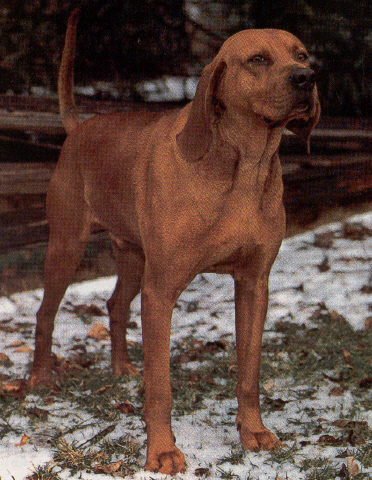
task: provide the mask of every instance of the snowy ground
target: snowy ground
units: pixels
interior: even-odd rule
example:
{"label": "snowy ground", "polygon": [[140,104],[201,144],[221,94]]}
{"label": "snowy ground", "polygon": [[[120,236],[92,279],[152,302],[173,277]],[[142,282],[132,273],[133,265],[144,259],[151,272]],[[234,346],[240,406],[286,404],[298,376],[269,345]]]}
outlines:
{"label": "snowy ground", "polygon": [[[311,478],[304,467],[304,459],[329,459],[338,471],[342,471],[342,465],[347,464],[349,479],[354,467],[354,476],[359,471],[359,478],[372,478],[372,469],[352,458],[355,451],[351,445],[346,456],[337,458],[334,445],[328,447],[318,443],[319,433],[306,436],[302,426],[315,417],[318,423],[329,423],[349,418],[353,409],[353,420],[367,423],[372,430],[372,412],[356,403],[352,390],[346,389],[338,395],[330,395],[332,384],[326,381],[317,391],[296,401],[288,401],[282,409],[264,410],[264,423],[275,431],[291,433],[294,440],[285,443],[286,452],[296,443],[296,454],[280,461],[266,452],[245,454],[242,461],[236,465],[226,460],[237,447],[238,436],[231,411],[236,412],[236,401],[232,399],[205,399],[202,408],[175,417],[173,425],[178,445],[186,455],[188,467],[187,474],[178,475],[176,479],[191,480],[199,478],[229,478],[260,480],[288,479],[293,480]],[[310,325],[312,316],[322,302],[325,308],[344,316],[355,330],[365,330],[365,322],[372,314],[372,277],[372,214],[348,219],[348,226],[336,224],[299,236],[285,240],[273,269],[270,282],[270,301],[265,335],[270,335],[278,321],[288,320],[294,323]],[[110,424],[96,421],[77,406],[58,399],[48,406],[48,421],[40,426],[35,419],[15,413],[5,418],[0,414],[0,480],[22,480],[36,468],[52,460],[52,450],[47,441],[48,434],[57,429],[66,432],[73,425],[86,422],[87,428],[63,436],[66,440],[82,443]],[[234,324],[233,284],[229,277],[209,274],[197,277],[180,298],[173,317],[172,342],[179,345],[191,337],[202,342],[226,339],[233,342]],[[10,379],[26,378],[32,356],[34,315],[40,303],[42,290],[0,298],[0,369],[0,377],[5,385]],[[88,351],[104,352],[107,365],[109,360],[109,343],[107,339],[99,341],[86,337],[92,326],[77,314],[76,306],[94,304],[103,310],[115,284],[113,277],[71,286],[65,298],[57,320],[54,337],[54,352],[66,358],[71,352],[71,346],[84,343]],[[124,414],[108,437],[114,439],[129,434],[142,445],[146,436],[139,416],[128,417]],[[290,379],[274,379],[266,388],[276,397],[290,400],[297,388]],[[147,473],[141,470],[146,452],[143,446],[135,479],[164,479],[164,475]],[[71,474],[66,470],[58,474],[60,478],[107,479],[107,475],[88,473]],[[27,407],[39,407],[41,401],[38,396],[30,394],[20,400]],[[140,303],[138,297],[132,305],[132,318],[140,327]],[[129,341],[140,342],[140,328],[129,330]],[[107,316],[92,319],[108,327]],[[21,446],[21,431],[29,437]],[[286,356],[284,347],[281,355]]]}

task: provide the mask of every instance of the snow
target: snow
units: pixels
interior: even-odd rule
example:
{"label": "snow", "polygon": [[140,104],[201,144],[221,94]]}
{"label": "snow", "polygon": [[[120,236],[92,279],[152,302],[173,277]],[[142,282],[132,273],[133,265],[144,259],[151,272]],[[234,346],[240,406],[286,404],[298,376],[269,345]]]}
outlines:
{"label": "snow", "polygon": [[[270,276],[270,298],[266,327],[269,331],[278,320],[289,319],[293,322],[305,323],[321,302],[345,317],[355,329],[363,329],[366,317],[371,316],[372,294],[360,292],[362,287],[371,284],[372,235],[362,235],[356,239],[343,235],[343,224],[337,223],[284,241]],[[236,400],[206,401],[203,409],[173,418],[173,427],[178,445],[187,457],[188,471],[175,477],[180,480],[193,480],[197,478],[194,474],[196,468],[207,467],[219,479],[217,460],[229,454],[239,441],[232,411],[236,409]],[[174,311],[172,327],[172,342],[178,342],[191,336],[196,339],[212,341],[234,334],[234,299],[233,282],[229,276],[204,274],[198,276],[181,296]],[[112,277],[72,285],[67,292],[58,315],[54,335],[54,352],[67,357],[69,349],[76,339],[86,339],[90,327],[75,314],[73,306],[93,303],[103,309],[114,288],[116,279]],[[287,425],[288,419],[307,421],[309,408],[325,421],[346,416],[353,403],[353,396],[347,391],[339,396],[329,396],[329,386],[323,386],[317,391],[314,398],[288,403],[283,410],[265,413],[264,422],[268,427],[285,432],[294,430],[294,424]],[[21,480],[31,474],[33,467],[45,464],[53,458],[49,445],[29,442],[22,446],[16,446],[20,441],[19,435],[9,432],[0,441],[0,480]],[[266,479],[284,478],[295,480],[305,478],[306,473],[301,471],[300,459],[280,465],[280,473],[277,464],[270,460],[266,452],[245,455],[244,465],[231,465],[231,470],[237,478]],[[0,322],[9,321],[9,325],[35,323],[35,315],[42,297],[42,290],[37,290],[0,298]],[[80,422],[87,422],[87,430],[80,430],[70,440],[83,441],[101,429],[103,425],[94,425],[90,416],[67,403],[57,402],[48,407],[49,417],[53,419],[53,412],[58,412],[58,420],[45,428],[63,429]],[[0,352],[5,352],[13,363],[10,367],[0,366],[0,372],[15,378],[25,378],[33,351],[23,352],[9,346],[20,340],[20,332],[16,331],[7,333],[0,332]],[[114,438],[130,433],[141,443],[145,440],[142,422],[137,418],[132,417],[116,427],[109,437]],[[302,457],[334,457],[334,449],[316,445],[316,439],[313,445],[307,445],[301,450]],[[372,230],[372,213],[350,218],[347,223],[361,225]],[[274,379],[273,387],[285,398],[295,391],[294,385],[288,392],[289,382]],[[139,467],[133,478],[137,480],[166,479],[164,475],[145,472]],[[59,474],[61,478],[108,479],[108,475],[80,474],[72,476],[65,471]],[[15,415],[11,419],[12,426],[27,432],[29,419]],[[132,305],[131,319],[140,326],[140,300],[137,296]],[[129,330],[128,341],[140,342],[140,328]],[[315,240],[329,233],[331,241],[321,249]],[[33,326],[28,334],[22,336],[22,340],[27,339],[27,347],[33,348]],[[28,406],[37,403],[39,397],[29,395],[25,400]],[[372,412],[364,412],[363,418],[372,428]],[[97,349],[97,343],[85,340],[88,350]],[[326,257],[329,267],[320,272],[319,266]],[[96,319],[108,328],[108,317]],[[109,343],[104,341],[101,348],[105,349],[108,360]],[[305,439],[300,432],[297,441]],[[225,463],[221,468],[229,470]]]}

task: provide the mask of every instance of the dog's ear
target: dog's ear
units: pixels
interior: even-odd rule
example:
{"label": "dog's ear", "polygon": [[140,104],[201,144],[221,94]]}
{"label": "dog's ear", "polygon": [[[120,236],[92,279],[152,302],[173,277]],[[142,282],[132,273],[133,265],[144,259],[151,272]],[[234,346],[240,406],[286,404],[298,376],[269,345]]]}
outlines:
{"label": "dog's ear", "polygon": [[286,127],[289,130],[299,137],[301,141],[305,144],[308,155],[310,152],[310,139],[311,133],[314,128],[318,122],[320,116],[321,108],[317,92],[317,89],[315,92],[315,101],[314,112],[308,121],[302,120],[293,120],[288,123]]}
{"label": "dog's ear", "polygon": [[225,62],[216,59],[212,63],[206,66],[203,71],[199,81],[195,96],[191,104],[188,117],[185,125],[181,132],[177,135],[177,145],[183,157],[190,162],[196,161],[203,157],[207,152],[210,146],[212,139],[212,133],[211,126],[214,119],[214,97],[223,72],[226,66]]}

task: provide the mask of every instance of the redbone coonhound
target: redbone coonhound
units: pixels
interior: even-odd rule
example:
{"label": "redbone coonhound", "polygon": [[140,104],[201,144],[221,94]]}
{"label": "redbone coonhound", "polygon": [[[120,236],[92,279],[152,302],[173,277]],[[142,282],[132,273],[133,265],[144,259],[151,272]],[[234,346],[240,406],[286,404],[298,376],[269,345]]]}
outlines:
{"label": "redbone coonhound", "polygon": [[78,11],[74,11],[69,20],[59,79],[59,92],[62,117],[68,135],[48,189],[47,202],[50,236],[45,266],[45,293],[37,318],[34,362],[30,380],[32,388],[50,382],[52,334],[55,315],[67,287],[82,257],[92,223],[97,221],[111,233],[117,258],[118,279],[115,291],[108,303],[112,344],[112,367],[115,374],[138,374],[128,357],[125,335],[130,303],[140,290],[143,335],[145,400],[144,415],[148,436],[146,469],[172,475],[186,469],[184,454],[176,447],[171,427],[171,395],[169,349],[172,310],[179,295],[199,272],[229,273],[235,280],[236,340],[238,363],[237,397],[238,403],[237,424],[243,449],[253,450],[277,448],[281,443],[262,423],[259,402],[259,373],[262,335],[268,301],[268,276],[285,232],[285,215],[282,198],[283,188],[278,150],[284,127],[290,129],[307,144],[320,112],[314,73],[309,64],[308,54],[300,41],[290,33],[278,30],[247,30],[234,35],[226,41],[213,61],[204,69],[193,101],[184,108],[166,113],[137,112],[99,115],[83,123],[78,120],[72,93],[74,49]]}

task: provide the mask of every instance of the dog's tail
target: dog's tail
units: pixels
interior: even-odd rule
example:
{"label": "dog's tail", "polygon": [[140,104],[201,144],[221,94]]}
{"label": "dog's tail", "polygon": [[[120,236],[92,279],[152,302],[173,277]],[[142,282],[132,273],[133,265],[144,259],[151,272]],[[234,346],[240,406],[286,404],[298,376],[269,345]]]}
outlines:
{"label": "dog's tail", "polygon": [[59,70],[58,83],[58,90],[59,106],[63,125],[67,133],[70,134],[81,122],[78,115],[73,94],[74,74],[74,63],[76,36],[77,25],[80,11],[80,6],[74,9],[70,15],[68,21],[63,52]]}

